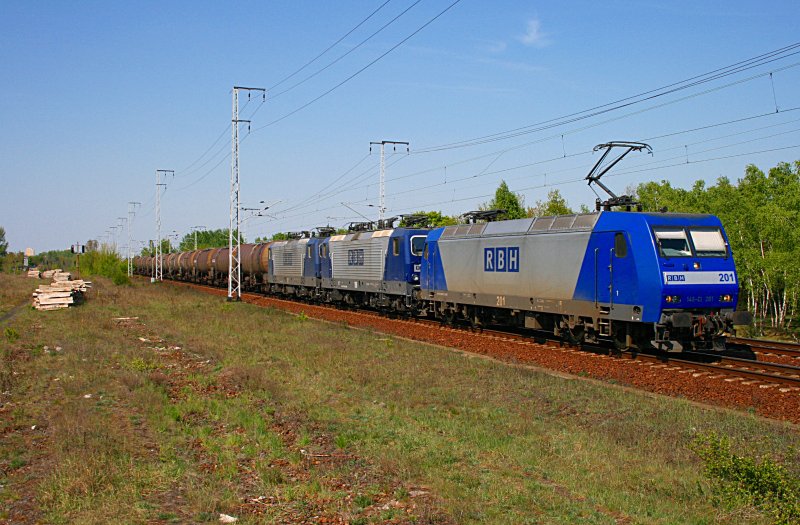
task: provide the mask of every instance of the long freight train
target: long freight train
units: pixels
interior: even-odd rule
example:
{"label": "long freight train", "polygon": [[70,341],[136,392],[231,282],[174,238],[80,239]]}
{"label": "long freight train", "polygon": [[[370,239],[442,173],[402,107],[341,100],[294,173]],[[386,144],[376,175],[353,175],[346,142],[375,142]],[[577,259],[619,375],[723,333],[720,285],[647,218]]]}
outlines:
{"label": "long freight train", "polygon": [[[391,228],[329,236],[307,234],[300,238],[256,244],[243,244],[241,248],[242,289],[321,303],[368,307],[400,314],[433,318],[449,323],[468,323],[475,327],[504,326],[550,332],[571,342],[607,343],[621,349],[657,350],[721,350],[734,326],[750,323],[750,313],[735,310],[739,293],[738,278],[727,237],[718,217],[707,215],[602,211],[591,213],[459,225],[435,228]],[[163,259],[165,278],[221,286],[227,285],[228,247],[170,254]],[[136,257],[133,263],[138,274],[151,275],[154,261],[153,257]]]}

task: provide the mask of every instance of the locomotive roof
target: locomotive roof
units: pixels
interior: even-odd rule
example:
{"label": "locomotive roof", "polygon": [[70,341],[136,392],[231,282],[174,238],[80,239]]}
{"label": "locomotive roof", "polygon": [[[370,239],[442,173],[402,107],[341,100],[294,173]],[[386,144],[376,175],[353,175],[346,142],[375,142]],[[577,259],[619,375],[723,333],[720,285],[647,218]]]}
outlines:
{"label": "locomotive roof", "polygon": [[594,229],[602,215],[607,215],[613,224],[627,224],[638,219],[647,223],[656,223],[660,220],[669,219],[698,220],[703,225],[709,220],[718,221],[713,215],[705,214],[642,212],[616,212],[602,211],[580,214],[560,215],[473,224],[464,224],[444,227],[441,237],[442,239],[463,237],[520,234],[536,234],[552,232],[589,231]]}
{"label": "locomotive roof", "polygon": [[407,231],[413,235],[415,232],[426,233],[431,229],[423,228],[415,228],[397,227],[399,228],[355,232],[351,232],[347,234],[334,235],[330,237],[330,242],[361,240],[365,240],[373,238],[390,237],[394,237],[405,234]]}
{"label": "locomotive roof", "polygon": [[600,215],[597,211],[591,213],[540,217],[473,224],[465,224],[445,227],[441,238],[465,237],[479,235],[485,236],[492,235],[523,234],[528,233],[532,234],[556,231],[585,231],[592,230]]}
{"label": "locomotive roof", "polygon": [[679,213],[666,212],[662,213],[658,212],[642,212],[641,215],[645,215],[649,217],[662,217],[683,218],[692,219],[703,218],[707,218],[713,215],[707,214]]}

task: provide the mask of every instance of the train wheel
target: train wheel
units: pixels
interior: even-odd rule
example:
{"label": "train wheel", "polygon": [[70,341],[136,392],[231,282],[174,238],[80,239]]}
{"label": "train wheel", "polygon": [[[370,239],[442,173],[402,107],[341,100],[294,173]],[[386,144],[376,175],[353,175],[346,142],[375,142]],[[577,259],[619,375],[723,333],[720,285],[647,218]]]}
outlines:
{"label": "train wheel", "polygon": [[575,323],[571,329],[569,325],[570,320],[568,316],[564,316],[561,321],[559,328],[559,335],[570,344],[578,345],[583,343],[585,340],[585,325],[581,323]]}
{"label": "train wheel", "polygon": [[585,326],[576,324],[574,328],[570,328],[568,327],[563,330],[564,335],[568,342],[571,344],[579,345],[584,343],[585,339]]}
{"label": "train wheel", "polygon": [[619,355],[628,349],[627,327],[623,324],[614,324],[612,331],[613,352],[617,355]]}

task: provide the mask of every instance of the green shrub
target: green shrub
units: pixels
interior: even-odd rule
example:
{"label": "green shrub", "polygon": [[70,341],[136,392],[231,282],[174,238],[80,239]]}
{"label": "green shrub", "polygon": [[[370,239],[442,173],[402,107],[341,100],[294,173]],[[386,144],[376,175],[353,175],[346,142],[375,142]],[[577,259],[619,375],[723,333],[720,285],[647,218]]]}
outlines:
{"label": "green shrub", "polygon": [[712,434],[699,436],[690,447],[705,463],[705,474],[713,483],[718,502],[730,506],[752,506],[770,516],[775,524],[800,523],[800,479],[787,470],[785,466],[768,457],[759,459],[739,455],[731,451],[731,444],[728,438]]}
{"label": "green shrub", "polygon": [[83,255],[80,260],[80,268],[82,272],[91,275],[98,275],[108,277],[117,285],[125,285],[130,284],[130,280],[127,274],[127,261],[121,258],[115,253],[104,248],[104,249],[89,252]]}
{"label": "green shrub", "polygon": [[20,337],[18,332],[15,329],[10,327],[6,327],[4,330],[4,335],[6,339],[7,339],[9,343],[13,343],[17,341]]}

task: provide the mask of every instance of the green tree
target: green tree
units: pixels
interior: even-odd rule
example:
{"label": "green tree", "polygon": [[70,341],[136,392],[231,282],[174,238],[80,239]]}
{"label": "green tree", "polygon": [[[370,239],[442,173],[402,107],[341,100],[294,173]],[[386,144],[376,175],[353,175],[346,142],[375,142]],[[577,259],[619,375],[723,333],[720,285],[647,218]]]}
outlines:
{"label": "green tree", "polygon": [[575,213],[568,205],[566,200],[560,193],[559,189],[553,189],[548,192],[547,201],[537,200],[535,205],[527,210],[527,217],[537,217],[559,215],[566,215]]}
{"label": "green tree", "polygon": [[5,231],[4,227],[0,226],[0,256],[5,256],[7,252],[8,244],[5,237]]}
{"label": "green tree", "polygon": [[[410,215],[423,215],[427,217],[427,225],[431,227],[437,227],[454,225],[458,223],[457,218],[450,216],[443,215],[440,211],[417,211]],[[401,221],[400,227],[406,227],[405,221]]]}
{"label": "green tree", "polygon": [[23,252],[8,252],[0,258],[0,268],[3,271],[13,273],[20,273],[23,268]]}
{"label": "green tree", "polygon": [[484,210],[499,209],[505,212],[500,216],[500,220],[517,219],[526,217],[527,213],[524,207],[524,196],[515,193],[510,190],[506,182],[503,180],[497,189],[494,198],[490,201],[482,205],[480,209]]}
{"label": "green tree", "polygon": [[637,197],[647,211],[658,211],[666,208],[671,212],[706,213],[717,215],[725,227],[736,264],[742,293],[741,307],[750,310],[756,318],[758,332],[767,328],[781,330],[789,329],[800,302],[800,220],[800,160],[792,164],[780,163],[765,173],[754,165],[747,166],[744,176],[734,184],[726,177],[719,178],[714,185],[707,187],[703,181],[696,181],[691,189],[675,188],[667,181],[642,183],[637,188]]}
{"label": "green tree", "polygon": [[76,261],[76,256],[69,250],[52,250],[50,251],[42,252],[30,258],[30,264],[46,269],[61,268],[66,270],[74,268]]}
{"label": "green tree", "polygon": [[[197,241],[197,249],[224,247],[229,246],[229,229],[225,229],[207,230],[200,230],[186,234],[181,240],[178,247],[178,251],[189,251],[195,249],[195,238]],[[240,242],[244,243],[245,240],[243,236]],[[233,234],[236,235],[236,229]],[[164,253],[170,253],[165,250]]]}

